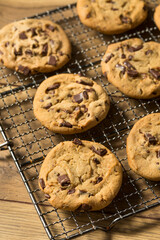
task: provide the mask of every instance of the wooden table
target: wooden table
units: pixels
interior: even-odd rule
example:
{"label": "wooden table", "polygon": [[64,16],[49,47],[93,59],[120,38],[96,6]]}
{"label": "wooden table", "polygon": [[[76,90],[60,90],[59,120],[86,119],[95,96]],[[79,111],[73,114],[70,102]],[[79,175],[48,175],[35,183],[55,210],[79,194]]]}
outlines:
{"label": "wooden table", "polygon": [[[48,238],[31,201],[22,181],[13,161],[8,151],[0,152],[0,240],[26,240],[47,240]],[[116,240],[125,239],[132,240],[130,239],[160,240],[160,206],[157,207],[121,221],[115,225],[113,229],[107,233],[100,231],[93,231],[76,239],[101,239],[110,240],[108,239]],[[1,15],[0,27],[1,27],[8,23],[18,19],[51,9],[58,6],[74,2],[73,0],[25,0],[0,0],[0,17]]]}

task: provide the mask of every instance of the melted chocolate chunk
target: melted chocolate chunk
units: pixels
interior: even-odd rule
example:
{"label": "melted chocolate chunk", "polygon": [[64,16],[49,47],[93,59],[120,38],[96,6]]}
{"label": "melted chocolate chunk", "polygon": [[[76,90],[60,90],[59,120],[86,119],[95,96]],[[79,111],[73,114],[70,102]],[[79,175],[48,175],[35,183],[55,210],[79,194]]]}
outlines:
{"label": "melted chocolate chunk", "polygon": [[130,54],[128,57],[128,60],[132,60],[133,58],[132,54],[131,56]]}
{"label": "melted chocolate chunk", "polygon": [[130,52],[134,52],[138,51],[143,48],[143,45],[139,45],[135,47],[131,46],[128,46],[128,51]]}
{"label": "melted chocolate chunk", "polygon": [[50,195],[49,194],[45,194],[45,197],[48,199],[50,199]]}
{"label": "melted chocolate chunk", "polygon": [[23,40],[28,38],[26,34],[24,33],[26,32],[21,32],[19,35],[19,39],[22,39]]}
{"label": "melted chocolate chunk", "polygon": [[155,145],[157,142],[156,138],[149,133],[145,133],[144,136],[145,138],[150,144]]}
{"label": "melted chocolate chunk", "polygon": [[71,189],[70,189],[67,194],[73,194],[75,192],[75,188]]}
{"label": "melted chocolate chunk", "polygon": [[55,29],[57,28],[51,25],[47,25],[46,27],[48,27],[46,28],[53,32],[53,31],[57,30]]}
{"label": "melted chocolate chunk", "polygon": [[41,55],[44,56],[46,56],[48,52],[48,44],[46,43],[44,44],[43,45]]}
{"label": "melted chocolate chunk", "polygon": [[93,82],[85,82],[84,80],[80,80],[80,82],[79,83],[84,85],[93,86]]}
{"label": "melted chocolate chunk", "polygon": [[62,186],[68,186],[70,184],[70,180],[67,174],[63,174],[65,175],[59,175],[57,179],[58,181],[61,185]]}
{"label": "melted chocolate chunk", "polygon": [[101,183],[100,182],[104,179],[102,177],[98,177],[95,182],[95,184]]}
{"label": "melted chocolate chunk", "polygon": [[73,140],[73,143],[76,145],[83,145],[82,141],[80,139],[76,138]]}
{"label": "melted chocolate chunk", "polygon": [[123,53],[121,56],[122,59],[125,59],[126,57],[125,53],[124,55]]}
{"label": "melted chocolate chunk", "polygon": [[120,17],[121,22],[125,24],[131,24],[132,22],[131,18],[124,16],[121,14]]}
{"label": "melted chocolate chunk", "polygon": [[95,118],[98,123],[99,120],[96,116]]}
{"label": "melted chocolate chunk", "polygon": [[60,83],[56,83],[52,85],[46,89],[46,92],[56,89],[60,87]]}
{"label": "melted chocolate chunk", "polygon": [[87,204],[84,203],[80,205],[77,210],[79,211],[82,210],[87,211],[92,209],[92,206],[91,206]]}
{"label": "melted chocolate chunk", "polygon": [[160,158],[160,150],[156,151],[156,157],[159,158]]}
{"label": "melted chocolate chunk", "polygon": [[133,78],[137,77],[139,74],[137,71],[138,70],[134,70],[128,69],[127,72],[128,76],[132,77]]}
{"label": "melted chocolate chunk", "polygon": [[30,73],[30,69],[27,67],[25,67],[21,65],[19,65],[18,68],[19,72],[23,73],[24,75],[28,75]]}
{"label": "melted chocolate chunk", "polygon": [[30,31],[31,29],[32,37],[37,35],[36,30],[36,28],[31,28]]}
{"label": "melted chocolate chunk", "polygon": [[59,51],[59,55],[62,56],[65,54],[61,51]]}
{"label": "melted chocolate chunk", "polygon": [[19,50],[14,49],[14,52],[15,56],[21,56],[22,54],[22,47],[20,47]]}
{"label": "melted chocolate chunk", "polygon": [[89,12],[86,16],[86,18],[91,18],[91,12]]}
{"label": "melted chocolate chunk", "polygon": [[6,42],[5,45],[5,47],[8,47],[10,43],[8,42]]}
{"label": "melted chocolate chunk", "polygon": [[49,109],[52,105],[52,103],[49,103],[45,106],[42,107],[45,109]]}
{"label": "melted chocolate chunk", "polygon": [[88,107],[87,109],[86,105],[82,105],[80,106],[82,109],[83,113],[87,112],[88,111]]}
{"label": "melted chocolate chunk", "polygon": [[40,177],[39,181],[41,188],[44,189],[45,187],[45,183],[42,177],[41,179]]}
{"label": "melted chocolate chunk", "polygon": [[158,69],[149,69],[149,74],[150,72],[152,76],[158,80],[160,79],[160,70]]}
{"label": "melted chocolate chunk", "polygon": [[79,190],[80,194],[82,195],[87,193],[87,191],[85,190]]}
{"label": "melted chocolate chunk", "polygon": [[132,69],[136,70],[136,68],[127,60],[126,60],[123,62],[125,66],[126,66],[130,69]]}
{"label": "melted chocolate chunk", "polygon": [[113,8],[112,6],[111,10],[113,11],[117,11],[119,9],[117,8]]}
{"label": "melted chocolate chunk", "polygon": [[115,55],[111,53],[111,54],[106,57],[105,62],[106,63],[110,61],[110,59]]}
{"label": "melted chocolate chunk", "polygon": [[96,158],[93,159],[93,160],[96,164],[100,164],[100,161]]}
{"label": "melted chocolate chunk", "polygon": [[72,124],[66,121],[65,121],[61,123],[60,122],[60,127],[64,127],[71,128],[73,127]]}
{"label": "melted chocolate chunk", "polygon": [[114,67],[121,69],[121,71],[124,75],[126,71],[126,67],[121,65],[122,64],[116,64],[116,66]]}
{"label": "melted chocolate chunk", "polygon": [[83,91],[83,95],[85,99],[88,99],[89,97],[87,91]]}
{"label": "melted chocolate chunk", "polygon": [[98,148],[97,149],[93,146],[92,145],[91,150],[101,156],[104,156],[107,152],[107,150],[106,149]]}
{"label": "melted chocolate chunk", "polygon": [[145,55],[148,55],[153,53],[153,51],[151,50],[147,50],[146,52],[145,50]]}
{"label": "melted chocolate chunk", "polygon": [[80,103],[83,101],[83,93],[80,93],[73,96],[73,97],[75,101],[75,102]]}
{"label": "melted chocolate chunk", "polygon": [[57,61],[56,62],[56,58],[54,56],[50,56],[49,59],[48,64],[51,65],[55,66]]}
{"label": "melted chocolate chunk", "polygon": [[33,52],[29,49],[28,48],[25,52],[26,55],[28,55],[32,56],[33,54]]}

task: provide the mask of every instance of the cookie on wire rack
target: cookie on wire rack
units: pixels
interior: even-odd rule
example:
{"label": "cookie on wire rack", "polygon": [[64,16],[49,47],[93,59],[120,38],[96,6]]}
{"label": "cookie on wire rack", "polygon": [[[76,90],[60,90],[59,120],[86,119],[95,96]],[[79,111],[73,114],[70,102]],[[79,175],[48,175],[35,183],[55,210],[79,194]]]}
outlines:
{"label": "cookie on wire rack", "polygon": [[109,1],[103,0],[78,0],[77,3],[77,8],[78,14],[82,23],[87,26],[105,34],[117,34],[125,32],[138,26],[139,25],[146,19],[147,15],[147,9],[145,5],[145,2],[141,0],[113,0],[115,1],[107,0]]}
{"label": "cookie on wire rack", "polygon": [[140,39],[136,38],[132,38],[134,39],[129,39],[124,41],[111,44],[107,47],[107,50],[103,58],[101,63],[103,75],[107,77],[108,81],[118,88],[122,92],[126,95],[133,98],[142,99],[147,99],[156,97],[160,96],[160,43],[154,42],[144,42]]}
{"label": "cookie on wire rack", "polygon": [[117,159],[111,151],[101,144],[99,143],[87,141],[82,141],[76,138],[72,141],[61,142],[49,152],[42,165],[39,176],[39,185],[48,200],[54,207],[69,211],[73,211],[77,210],[82,211],[95,211],[103,208],[110,204],[117,194],[122,184],[122,169],[120,164]]}
{"label": "cookie on wire rack", "polygon": [[136,122],[131,131],[127,139],[127,151],[128,161],[129,165],[133,171],[145,178],[155,181],[160,181],[160,113],[154,113],[146,116],[142,118],[137,122]]}
{"label": "cookie on wire rack", "polygon": [[57,133],[68,134],[72,134],[76,133],[83,132],[93,127],[103,120],[106,116],[109,110],[110,104],[109,98],[107,94],[103,88],[95,82],[88,78],[84,77],[74,74],[60,74],[49,78],[42,82],[36,92],[33,104],[34,113],[37,119],[46,127],[52,131]]}
{"label": "cookie on wire rack", "polygon": [[40,19],[27,19],[11,23],[3,27],[0,31],[0,60],[5,66],[9,68],[17,71],[25,75],[32,74],[39,72],[51,72],[56,70],[60,68],[66,64],[69,60],[71,55],[71,45],[68,38],[63,30],[59,25],[48,20]]}

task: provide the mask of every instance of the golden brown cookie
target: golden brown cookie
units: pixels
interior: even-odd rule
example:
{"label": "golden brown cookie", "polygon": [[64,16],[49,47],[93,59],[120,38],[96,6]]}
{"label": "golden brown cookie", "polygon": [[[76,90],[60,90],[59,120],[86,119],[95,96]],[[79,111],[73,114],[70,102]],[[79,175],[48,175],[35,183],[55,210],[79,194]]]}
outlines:
{"label": "golden brown cookie", "polygon": [[109,45],[101,63],[103,73],[111,83],[127,96],[139,99],[147,99],[156,97],[160,95],[160,43],[154,42],[143,42],[141,39],[135,38],[120,42]]}
{"label": "golden brown cookie", "polygon": [[155,181],[160,181],[160,113],[155,113],[148,115],[139,120],[133,127],[127,139],[127,151],[128,161],[129,165],[133,171],[142,176],[148,179]]}
{"label": "golden brown cookie", "polygon": [[39,176],[39,185],[50,203],[55,207],[65,210],[73,211],[77,210],[82,211],[88,210],[89,211],[94,211],[99,210],[109,205],[117,194],[122,184],[122,169],[120,164],[112,152],[104,146],[98,143],[86,141],[82,141],[79,139],[74,139],[74,142],[70,141],[62,142],[51,150],[45,159],[42,165]]}
{"label": "golden brown cookie", "polygon": [[154,21],[160,31],[160,5],[158,5],[155,10],[154,15]]}
{"label": "golden brown cookie", "polygon": [[35,74],[37,72],[49,72],[57,70],[63,66],[69,61],[71,53],[71,46],[69,41],[65,33],[59,25],[50,21],[41,19],[42,20],[34,19],[27,19],[15,22],[14,22],[7,25],[0,30],[0,61],[7,67],[15,70],[25,75],[31,74]]}
{"label": "golden brown cookie", "polygon": [[85,25],[105,34],[119,34],[134,28],[139,25],[146,19],[147,15],[147,10],[145,6],[145,2],[141,0],[113,0],[115,1],[110,0],[106,1],[107,0],[78,0],[77,3],[77,8],[78,14],[82,23]]}
{"label": "golden brown cookie", "polygon": [[91,128],[96,125],[105,118],[108,112],[110,105],[109,98],[107,94],[103,88],[95,82],[88,78],[73,74],[60,74],[49,78],[42,82],[37,91],[33,103],[34,113],[38,120],[45,126],[49,129],[55,132],[65,134],[70,134],[82,132],[87,130]]}

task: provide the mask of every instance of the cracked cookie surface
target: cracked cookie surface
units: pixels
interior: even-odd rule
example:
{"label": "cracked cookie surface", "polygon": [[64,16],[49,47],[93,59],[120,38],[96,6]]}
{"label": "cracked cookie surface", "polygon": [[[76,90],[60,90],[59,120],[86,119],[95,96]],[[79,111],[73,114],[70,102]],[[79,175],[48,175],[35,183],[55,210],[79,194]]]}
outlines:
{"label": "cracked cookie surface", "polygon": [[109,98],[107,94],[103,88],[95,82],[88,78],[73,74],[60,74],[49,78],[42,82],[36,92],[33,104],[34,113],[37,119],[45,126],[49,129],[55,132],[65,134],[71,134],[85,131],[91,128],[96,125],[105,118],[109,110],[110,105]]}
{"label": "cracked cookie surface", "polygon": [[72,141],[61,142],[49,152],[42,165],[39,176],[39,185],[48,200],[54,207],[66,210],[73,211],[77,210],[82,211],[88,210],[89,211],[99,210],[107,206],[117,194],[121,186],[122,180],[122,169],[120,164],[117,159],[111,151],[101,144],[94,142],[86,141],[82,141],[79,139],[75,139]]}
{"label": "cracked cookie surface", "polygon": [[127,139],[127,151],[128,161],[129,165],[133,171],[142,176],[148,179],[155,181],[160,181],[160,113],[153,113],[155,114],[150,114],[144,117],[137,122],[133,127]]}
{"label": "cracked cookie surface", "polygon": [[49,72],[57,70],[63,66],[69,61],[71,53],[71,46],[69,41],[65,33],[61,27],[57,24],[47,20],[27,19],[11,23],[3,27],[0,31],[0,61],[7,67],[17,71],[25,75],[32,74],[39,72]]}
{"label": "cracked cookie surface", "polygon": [[77,8],[78,14],[82,23],[85,25],[105,34],[117,34],[122,33],[131,29],[134,28],[140,24],[146,19],[147,15],[147,9],[146,9],[144,1],[140,0],[128,0],[130,1],[124,0],[107,0],[109,1],[103,0],[78,0],[77,3]]}
{"label": "cracked cookie surface", "polygon": [[103,75],[107,77],[108,81],[110,82],[126,95],[133,98],[142,99],[152,98],[156,97],[160,95],[160,44],[156,42],[143,42],[141,39],[135,38],[120,42],[109,45],[101,63]]}

